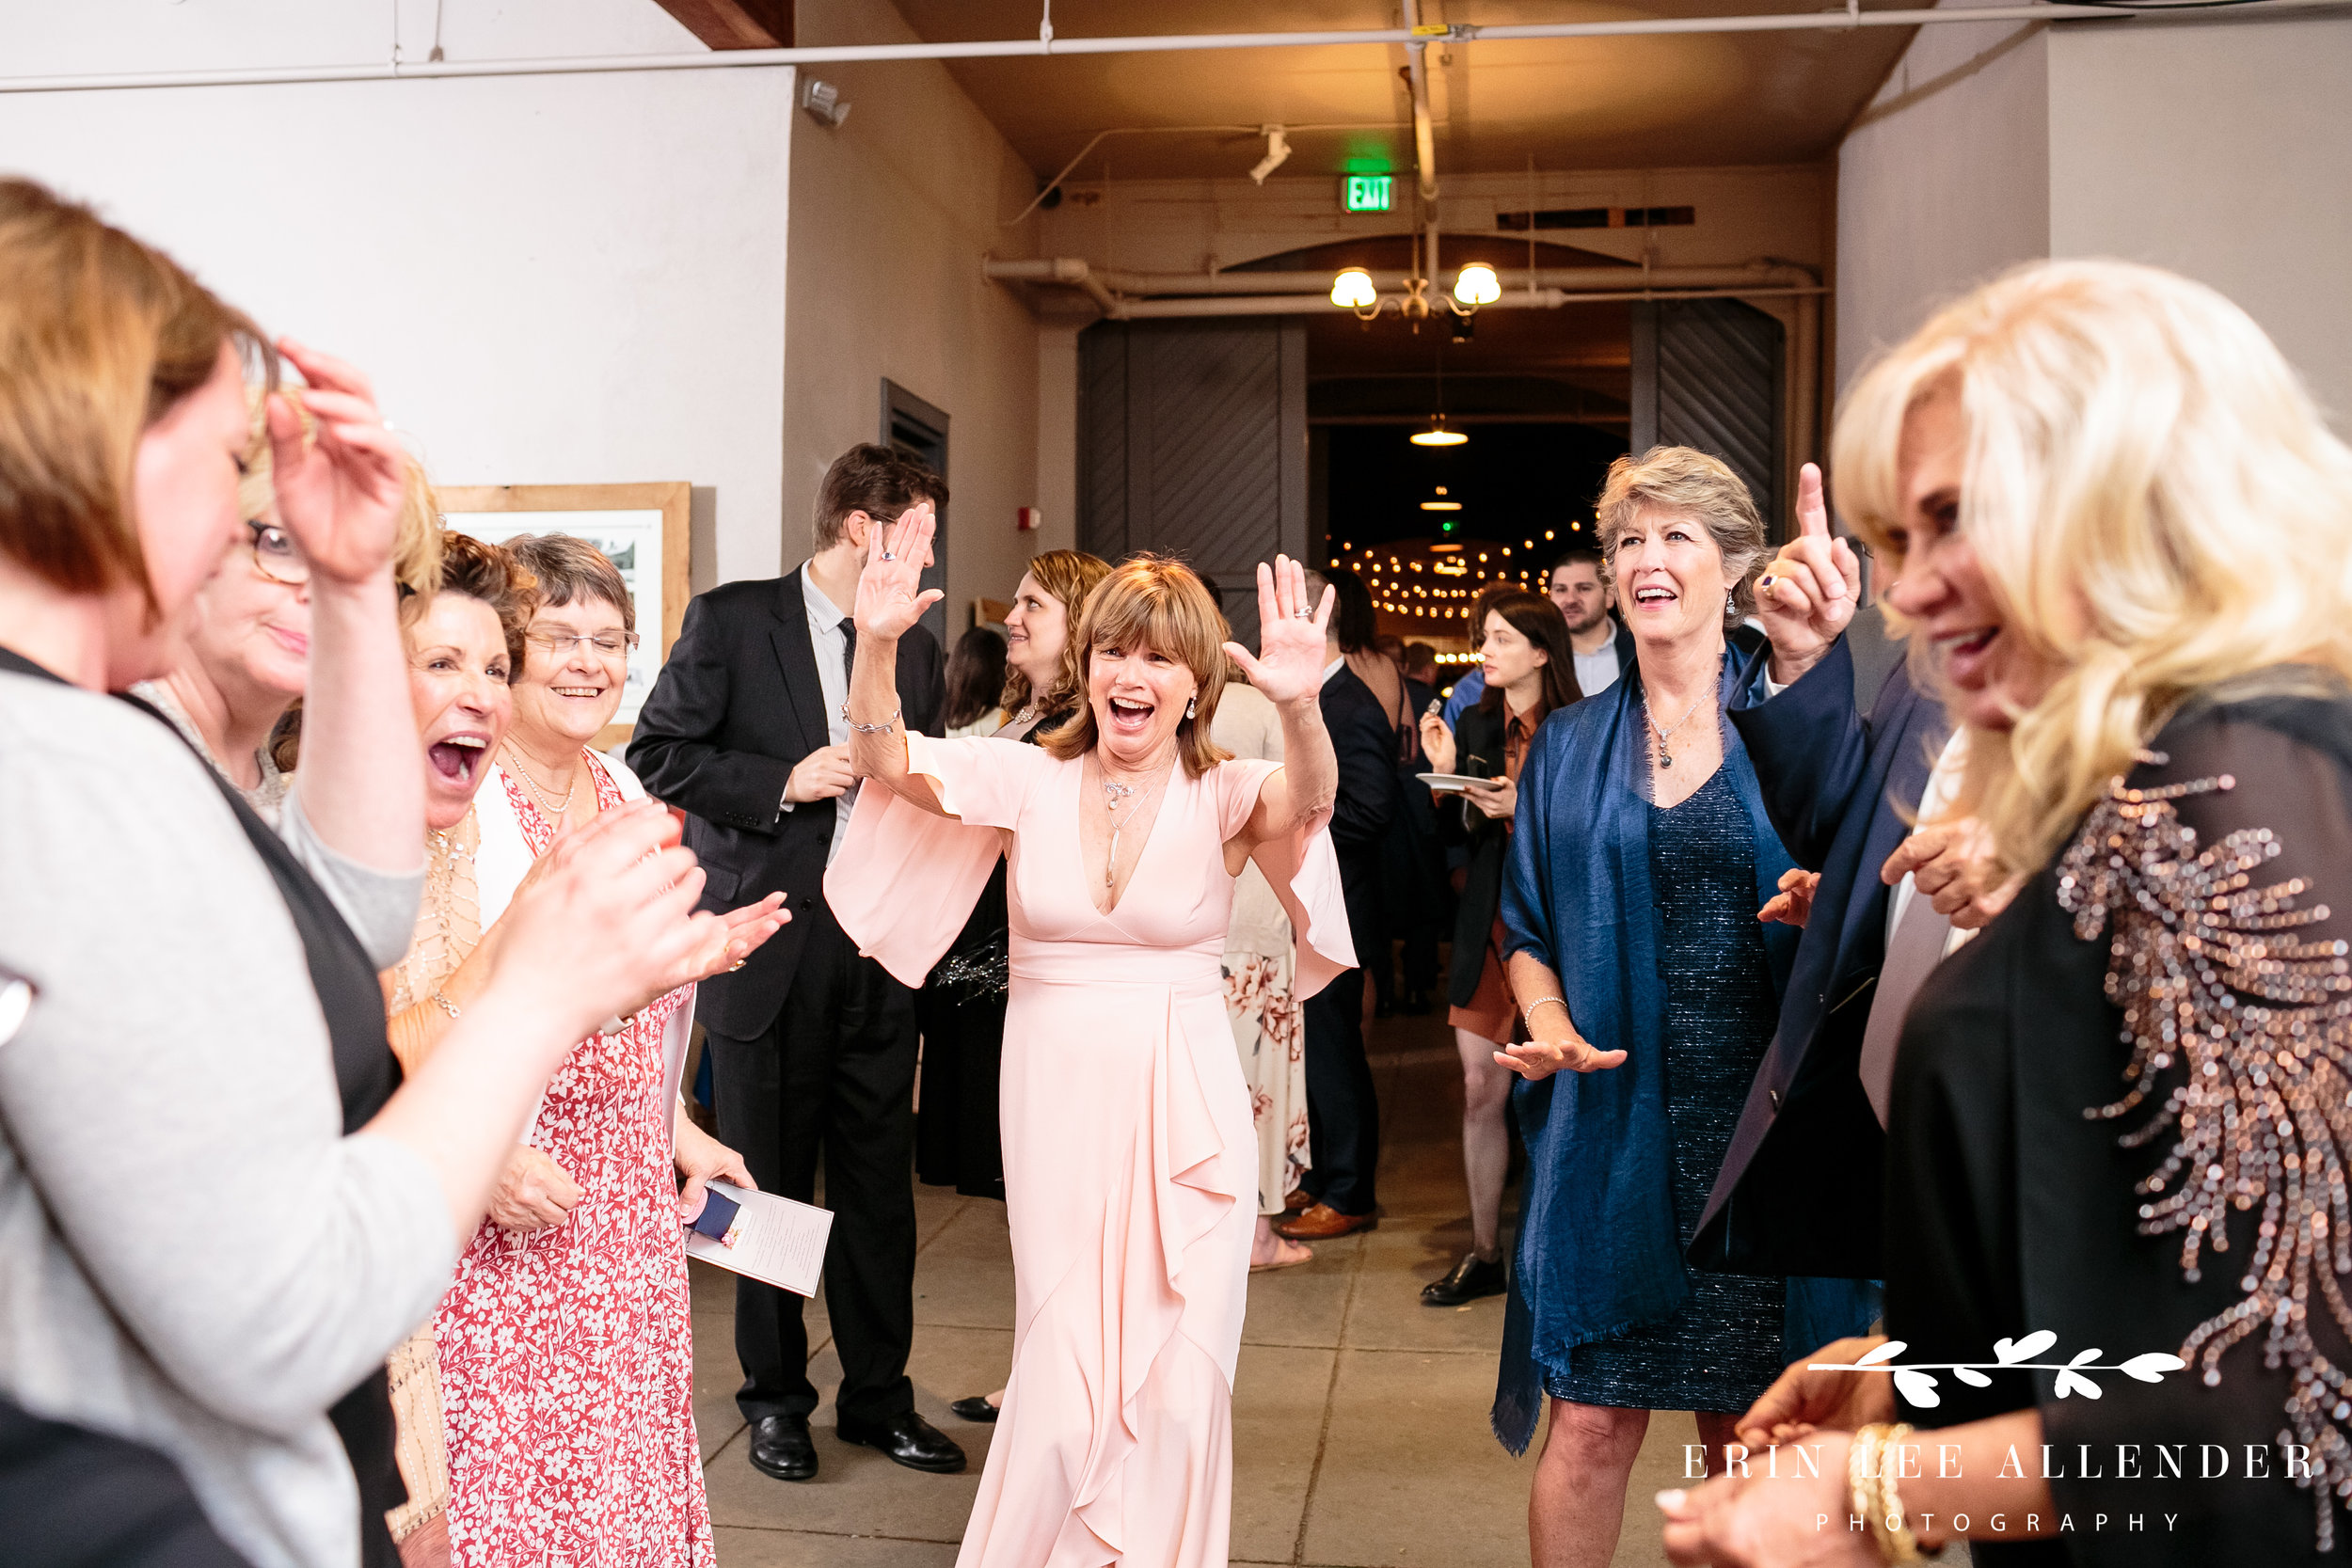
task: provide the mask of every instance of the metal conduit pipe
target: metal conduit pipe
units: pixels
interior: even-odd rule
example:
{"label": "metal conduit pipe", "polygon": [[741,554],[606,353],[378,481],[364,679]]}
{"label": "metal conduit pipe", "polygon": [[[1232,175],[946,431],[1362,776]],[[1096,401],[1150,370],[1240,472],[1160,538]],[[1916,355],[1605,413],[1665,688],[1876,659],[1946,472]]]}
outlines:
{"label": "metal conduit pipe", "polygon": [[[1436,200],[1438,188],[1435,165],[1434,134],[1425,61],[1426,41],[1422,41],[1418,0],[1401,0],[1402,16],[1407,34],[1414,40],[1406,45],[1408,80],[1412,108],[1419,190],[1424,203]],[[1433,229],[1432,250],[1436,247]]]}
{"label": "metal conduit pipe", "polygon": [[[707,70],[728,70],[847,63],[1414,43],[1405,28],[1043,39],[818,46],[682,54],[424,62],[390,61],[231,70],[35,75],[0,78],[0,93]],[[2180,15],[2211,23],[2212,12],[2183,7],[2133,12],[2106,6],[2028,4],[2009,6],[1866,11],[1844,8],[1746,15],[1486,25],[1453,24],[1439,42],[1799,31],[2011,22],[2162,20]],[[2338,6],[2344,0],[2263,0],[2233,10],[2235,17]]]}

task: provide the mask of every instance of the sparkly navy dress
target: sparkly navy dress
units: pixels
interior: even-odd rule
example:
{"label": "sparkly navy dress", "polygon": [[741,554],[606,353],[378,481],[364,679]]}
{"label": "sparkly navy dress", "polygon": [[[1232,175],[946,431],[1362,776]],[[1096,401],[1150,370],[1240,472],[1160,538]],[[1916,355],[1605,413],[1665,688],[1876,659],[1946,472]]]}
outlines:
{"label": "sparkly navy dress", "polygon": [[[1649,807],[1650,872],[1663,924],[1658,975],[1664,996],[1666,1103],[1672,1133],[1671,1188],[1679,1239],[1687,1246],[1697,1225],[1756,1069],[1774,1033],[1777,1006],[1756,904],[1756,877],[1751,823],[1724,767],[1675,808]],[[1629,1408],[1742,1413],[1780,1372],[1785,1286],[1780,1278],[1690,1271],[1691,1295],[1670,1318],[1573,1348],[1567,1371],[1547,1373],[1546,1392],[1574,1402]]]}

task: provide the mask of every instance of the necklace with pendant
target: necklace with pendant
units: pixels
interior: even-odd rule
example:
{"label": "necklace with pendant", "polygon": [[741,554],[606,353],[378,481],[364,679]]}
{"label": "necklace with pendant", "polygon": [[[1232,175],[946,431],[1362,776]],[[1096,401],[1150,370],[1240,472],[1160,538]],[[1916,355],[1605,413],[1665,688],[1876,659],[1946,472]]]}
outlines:
{"label": "necklace with pendant", "polygon": [[[1653,716],[1649,716],[1650,728],[1656,740],[1661,769],[1670,769],[1675,762],[1668,744],[1669,738],[1690,720],[1700,704],[1706,701],[1708,694],[1704,690],[1680,718],[1661,729]],[[1648,710],[1645,703],[1645,712],[1648,716]]]}
{"label": "necklace with pendant", "polygon": [[561,817],[566,813],[576,794],[579,778],[577,769],[561,803],[551,803],[548,793],[538,784],[512,748],[508,747],[505,751],[544,811],[550,818]]}
{"label": "necklace with pendant", "polygon": [[[1131,821],[1140,806],[1149,800],[1166,780],[1166,775],[1149,789],[1139,793],[1136,786],[1111,780],[1105,772],[1100,782],[1104,794],[1106,814],[1112,828],[1105,863],[1105,891],[1114,888],[1120,835],[1126,821]],[[1119,814],[1119,806],[1128,800],[1132,802],[1123,820]]]}

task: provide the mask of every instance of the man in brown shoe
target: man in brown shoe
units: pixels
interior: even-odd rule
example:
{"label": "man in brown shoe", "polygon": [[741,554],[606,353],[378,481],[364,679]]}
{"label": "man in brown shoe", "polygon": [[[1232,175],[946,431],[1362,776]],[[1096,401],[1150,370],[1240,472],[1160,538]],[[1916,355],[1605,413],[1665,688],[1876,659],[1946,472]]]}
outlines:
{"label": "man in brown shoe", "polygon": [[[1348,919],[1359,958],[1386,955],[1389,941],[1380,897],[1382,844],[1400,810],[1394,723],[1370,688],[1347,667],[1346,654],[1370,647],[1376,633],[1373,600],[1363,582],[1344,568],[1308,573],[1310,594],[1319,596],[1325,580],[1337,592],[1337,607],[1327,632],[1327,662],[1319,706],[1338,759],[1338,792],[1329,831],[1340,865]],[[1300,1183],[1309,1207],[1273,1226],[1279,1234],[1298,1241],[1328,1240],[1375,1225],[1375,1179],[1379,1145],[1377,1095],[1362,1040],[1363,973],[1360,968],[1342,974],[1305,1004],[1305,1052],[1312,1165]]]}

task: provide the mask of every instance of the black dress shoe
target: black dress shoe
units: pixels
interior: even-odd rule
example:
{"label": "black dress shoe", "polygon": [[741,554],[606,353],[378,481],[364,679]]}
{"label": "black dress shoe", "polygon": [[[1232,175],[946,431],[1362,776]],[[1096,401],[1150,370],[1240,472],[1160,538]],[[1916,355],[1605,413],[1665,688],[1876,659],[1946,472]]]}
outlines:
{"label": "black dress shoe", "polygon": [[963,1421],[979,1424],[993,1424],[998,1418],[1000,1408],[990,1402],[985,1396],[973,1396],[954,1402],[949,1407],[951,1414]]}
{"label": "black dress shoe", "polygon": [[961,1447],[912,1410],[867,1427],[841,1418],[835,1429],[841,1441],[875,1448],[899,1465],[930,1473],[959,1473],[966,1467],[966,1457]]}
{"label": "black dress shoe", "polygon": [[1422,1293],[1422,1304],[1434,1307],[1457,1307],[1480,1298],[1502,1293],[1506,1287],[1504,1268],[1501,1260],[1482,1260],[1472,1252],[1465,1256],[1446,1276],[1426,1286]]}
{"label": "black dress shoe", "polygon": [[759,1418],[752,1424],[749,1454],[752,1466],[775,1479],[795,1481],[814,1480],[819,1465],[806,1417],[781,1416]]}
{"label": "black dress shoe", "polygon": [[1420,1017],[1428,1015],[1433,1009],[1433,1006],[1427,994],[1417,990],[1406,992],[1397,1006],[1397,1011],[1404,1016]]}

